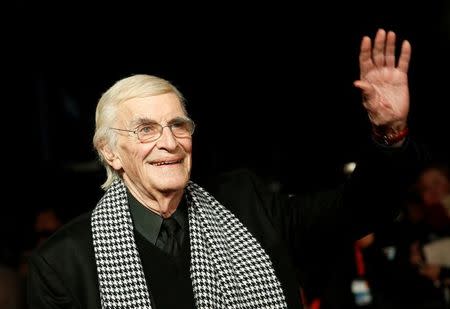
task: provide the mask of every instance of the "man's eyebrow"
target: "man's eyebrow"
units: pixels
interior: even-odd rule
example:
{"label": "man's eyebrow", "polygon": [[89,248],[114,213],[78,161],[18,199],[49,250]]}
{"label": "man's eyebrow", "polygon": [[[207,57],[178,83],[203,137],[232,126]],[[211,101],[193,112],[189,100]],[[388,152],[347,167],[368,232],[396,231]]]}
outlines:
{"label": "man's eyebrow", "polygon": [[130,122],[130,126],[132,127],[136,127],[143,124],[153,123],[157,123],[156,121],[150,118],[146,117],[141,117],[134,119]]}
{"label": "man's eyebrow", "polygon": [[[132,127],[136,127],[142,125],[142,124],[159,123],[153,119],[146,117],[140,117],[135,119],[134,119],[130,122],[130,126]],[[184,120],[188,120],[189,118],[185,116],[177,116],[167,121],[168,124],[179,121]]]}
{"label": "man's eyebrow", "polygon": [[185,116],[179,116],[175,117],[171,119],[167,122],[168,124],[179,121],[184,121],[189,120],[189,118]]}

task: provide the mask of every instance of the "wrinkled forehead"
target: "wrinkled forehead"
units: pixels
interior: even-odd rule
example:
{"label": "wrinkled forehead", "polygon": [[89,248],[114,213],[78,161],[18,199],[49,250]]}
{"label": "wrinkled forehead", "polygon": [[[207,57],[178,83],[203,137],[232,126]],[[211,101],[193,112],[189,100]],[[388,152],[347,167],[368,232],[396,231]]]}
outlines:
{"label": "wrinkled forehead", "polygon": [[164,122],[177,117],[187,116],[178,97],[172,93],[168,93],[160,95],[129,99],[121,102],[117,111],[117,121],[121,122],[130,123],[134,122],[139,119],[147,119],[159,122]]}

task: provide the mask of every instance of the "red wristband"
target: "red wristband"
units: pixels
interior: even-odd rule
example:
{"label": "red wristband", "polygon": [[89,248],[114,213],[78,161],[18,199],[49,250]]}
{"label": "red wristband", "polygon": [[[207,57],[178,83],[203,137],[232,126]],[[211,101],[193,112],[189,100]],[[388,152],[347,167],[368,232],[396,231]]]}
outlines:
{"label": "red wristband", "polygon": [[373,127],[372,131],[372,135],[375,141],[376,141],[384,145],[389,146],[393,145],[398,142],[399,142],[405,138],[408,134],[409,130],[407,126],[403,129],[398,131],[392,129],[384,130],[378,127]]}

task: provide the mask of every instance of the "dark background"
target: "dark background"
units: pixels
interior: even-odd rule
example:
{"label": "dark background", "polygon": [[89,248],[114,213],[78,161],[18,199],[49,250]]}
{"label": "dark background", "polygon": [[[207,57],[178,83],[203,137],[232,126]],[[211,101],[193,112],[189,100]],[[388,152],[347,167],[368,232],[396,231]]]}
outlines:
{"label": "dark background", "polygon": [[4,229],[17,235],[14,244],[26,241],[28,228],[36,210],[45,205],[57,208],[65,220],[94,207],[101,192],[99,188],[104,178],[103,170],[98,165],[91,141],[93,135],[95,106],[102,93],[118,79],[137,73],[158,75],[173,82],[187,98],[188,109],[195,122],[193,179],[201,183],[210,175],[240,167],[249,167],[282,190],[308,191],[332,186],[343,178],[342,165],[356,158],[369,133],[367,116],[360,103],[360,94],[351,84],[358,76],[358,54],[362,35],[374,36],[379,27],[396,31],[399,40],[409,39],[413,49],[410,73],[411,110],[410,119],[411,134],[427,145],[436,158],[449,162],[449,124],[447,110],[449,85],[450,7],[446,0],[413,4],[406,1],[361,1],[354,4],[299,3],[287,4],[271,2],[247,4],[226,2],[184,5],[173,3],[137,5],[130,3],[44,5],[18,2],[3,12],[3,58],[5,62],[4,125],[3,165],[7,184],[5,194],[12,202],[4,202]]}

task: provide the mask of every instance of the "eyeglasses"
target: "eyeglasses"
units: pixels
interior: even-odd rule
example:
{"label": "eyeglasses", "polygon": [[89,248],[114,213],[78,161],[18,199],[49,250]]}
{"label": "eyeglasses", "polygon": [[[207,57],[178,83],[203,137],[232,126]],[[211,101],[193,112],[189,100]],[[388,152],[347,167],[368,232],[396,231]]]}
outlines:
{"label": "eyeglasses", "polygon": [[156,122],[150,122],[143,124],[139,125],[135,130],[130,130],[115,128],[109,128],[111,129],[121,131],[130,132],[135,134],[140,142],[144,143],[154,141],[160,138],[165,127],[169,128],[174,136],[180,138],[184,138],[192,136],[194,132],[195,127],[195,123],[191,119],[183,118],[178,118],[173,120],[168,124],[164,126]]}

